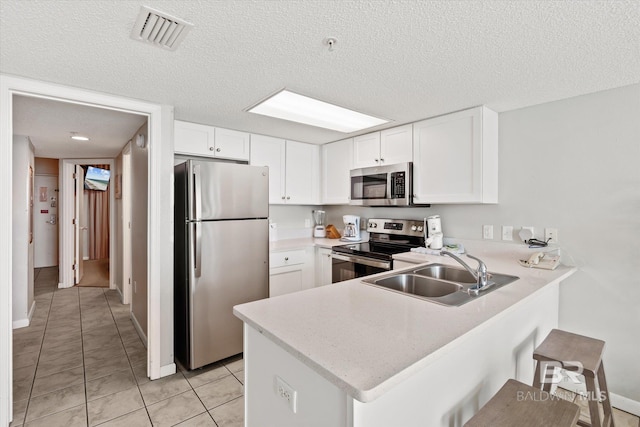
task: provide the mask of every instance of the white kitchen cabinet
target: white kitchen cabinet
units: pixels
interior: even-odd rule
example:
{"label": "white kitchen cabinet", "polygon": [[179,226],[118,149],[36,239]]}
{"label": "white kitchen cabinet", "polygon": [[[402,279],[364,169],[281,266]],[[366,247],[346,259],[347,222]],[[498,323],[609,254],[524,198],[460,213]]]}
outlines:
{"label": "white kitchen cabinet", "polygon": [[269,204],[280,204],[285,203],[285,164],[286,160],[285,151],[286,145],[285,140],[267,136],[251,134],[250,165],[263,166],[269,167]]}
{"label": "white kitchen cabinet", "polygon": [[279,251],[270,253],[269,296],[272,297],[308,289],[314,286],[314,266],[313,257],[310,255],[313,248],[308,249],[302,249]]}
{"label": "white kitchen cabinet", "polygon": [[320,169],[319,146],[260,135],[251,135],[250,165],[269,166],[269,204],[319,204]]}
{"label": "white kitchen cabinet", "polygon": [[413,143],[412,124],[406,125],[364,135],[354,137],[354,168],[359,168],[393,164],[407,162],[411,162],[413,157]]}
{"label": "white kitchen cabinet", "polygon": [[321,148],[322,154],[322,204],[348,204],[350,199],[350,171],[353,167],[353,138],[347,139],[323,145]]}
{"label": "white kitchen cabinet", "polygon": [[249,134],[237,131],[175,120],[174,123],[174,149],[175,153],[179,154],[239,160],[249,160]]}
{"label": "white kitchen cabinet", "polygon": [[497,203],[498,193],[498,114],[484,106],[474,108],[414,123],[413,128],[413,144],[414,148],[413,181],[414,202],[419,204],[436,203]]}
{"label": "white kitchen cabinet", "polygon": [[316,286],[322,286],[327,285],[332,283],[332,263],[331,254],[332,250],[328,248],[317,247],[316,250],[316,259],[315,263],[316,269]]}

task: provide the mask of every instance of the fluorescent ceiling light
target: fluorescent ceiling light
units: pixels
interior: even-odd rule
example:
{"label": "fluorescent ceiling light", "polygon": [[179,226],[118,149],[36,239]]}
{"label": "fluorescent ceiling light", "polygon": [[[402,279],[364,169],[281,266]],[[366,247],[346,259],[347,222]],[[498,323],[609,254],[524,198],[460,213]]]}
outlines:
{"label": "fluorescent ceiling light", "polygon": [[345,133],[353,132],[390,122],[389,120],[381,119],[305,96],[294,93],[287,90],[283,90],[247,110],[249,112],[282,119],[334,130]]}
{"label": "fluorescent ceiling light", "polygon": [[84,136],[76,135],[74,135],[70,137],[72,139],[80,141],[89,141],[89,138]]}

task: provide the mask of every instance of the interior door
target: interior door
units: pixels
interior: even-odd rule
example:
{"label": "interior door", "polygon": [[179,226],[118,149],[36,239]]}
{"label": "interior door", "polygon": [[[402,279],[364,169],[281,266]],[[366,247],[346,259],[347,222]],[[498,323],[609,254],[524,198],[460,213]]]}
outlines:
{"label": "interior door", "polygon": [[74,229],[75,253],[74,268],[75,284],[77,284],[81,281],[83,274],[83,256],[82,245],[83,241],[82,236],[82,231],[80,218],[84,208],[83,206],[84,194],[84,169],[79,165],[75,165],[75,198]]}
{"label": "interior door", "polygon": [[34,226],[34,268],[58,266],[58,215],[57,211],[58,185],[58,176],[35,175],[35,187],[36,195],[34,201],[34,214],[36,218]]}

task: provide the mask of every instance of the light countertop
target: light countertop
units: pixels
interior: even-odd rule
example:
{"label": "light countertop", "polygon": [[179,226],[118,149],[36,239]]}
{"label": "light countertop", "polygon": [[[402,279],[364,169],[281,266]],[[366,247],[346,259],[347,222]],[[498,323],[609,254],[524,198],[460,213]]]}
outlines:
{"label": "light countertop", "polygon": [[[357,279],[245,304],[234,307],[234,314],[270,339],[349,395],[362,402],[372,401],[400,382],[417,372],[437,358],[455,348],[455,341],[475,328],[490,325],[492,318],[517,308],[518,304],[546,286],[558,283],[575,272],[575,268],[560,265],[555,271],[523,268],[516,259],[527,258],[531,251],[522,245],[464,241],[467,251],[484,260],[490,271],[519,276],[519,280],[459,307],[448,307],[364,284]],[[457,262],[448,257],[409,254],[413,261],[438,262],[458,266]],[[469,264],[475,267],[475,262],[469,258]]]}

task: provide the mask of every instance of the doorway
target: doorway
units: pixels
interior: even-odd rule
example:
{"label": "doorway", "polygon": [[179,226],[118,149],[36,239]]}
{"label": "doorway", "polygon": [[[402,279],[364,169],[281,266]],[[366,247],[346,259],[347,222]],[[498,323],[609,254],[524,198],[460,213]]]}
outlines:
{"label": "doorway", "polygon": [[[149,119],[148,158],[149,172],[148,227],[149,233],[147,241],[148,261],[147,267],[149,288],[148,301],[148,377],[155,379],[175,373],[177,366],[173,363],[172,302],[172,264],[173,243],[170,235],[162,231],[172,228],[173,214],[172,199],[164,196],[167,188],[171,188],[173,177],[173,111],[172,107],[50,83],[0,74],[0,198],[7,200],[11,198],[13,177],[12,168],[14,126],[12,122],[13,106],[12,97],[17,94],[55,99],[61,101],[147,115]],[[12,327],[12,293],[10,287],[0,287],[0,302],[3,306],[0,322],[0,425],[7,425],[12,418],[12,372],[13,364],[11,355]],[[11,244],[13,213],[9,204],[0,205],[0,230],[8,239],[0,239],[0,280],[6,283],[12,283],[12,249]]]}
{"label": "doorway", "polygon": [[[76,218],[79,218],[78,226],[74,228],[75,238],[76,266],[75,286],[86,287],[115,288],[115,281],[123,282],[124,277],[110,281],[110,250],[114,240],[110,237],[111,233],[110,218],[110,197],[113,186],[112,180],[113,172],[109,164],[80,165],[76,164],[75,172],[76,188],[75,196]],[[94,180],[96,176],[107,180],[105,185],[100,179]]]}

